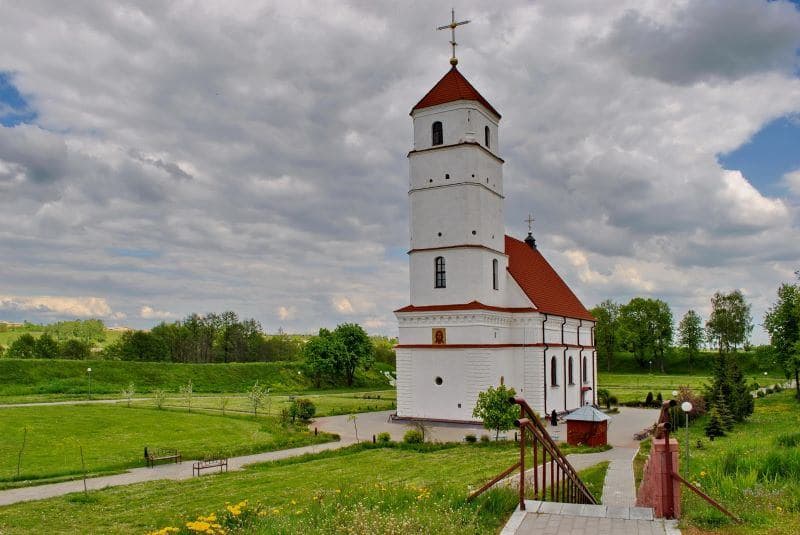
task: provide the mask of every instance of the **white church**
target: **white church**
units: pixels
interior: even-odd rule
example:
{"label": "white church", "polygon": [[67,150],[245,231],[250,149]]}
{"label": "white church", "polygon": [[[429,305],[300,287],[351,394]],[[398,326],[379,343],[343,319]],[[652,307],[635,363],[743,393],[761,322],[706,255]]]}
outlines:
{"label": "white church", "polygon": [[410,305],[395,311],[400,328],[397,349],[397,418],[466,422],[476,421],[472,414],[479,393],[504,381],[541,414],[568,411],[596,401],[596,352],[594,346],[594,318],[541,254],[531,234],[523,241],[505,234],[503,182],[499,132],[500,113],[459,72],[454,54],[450,71],[412,108],[413,148],[408,154],[410,169]]}

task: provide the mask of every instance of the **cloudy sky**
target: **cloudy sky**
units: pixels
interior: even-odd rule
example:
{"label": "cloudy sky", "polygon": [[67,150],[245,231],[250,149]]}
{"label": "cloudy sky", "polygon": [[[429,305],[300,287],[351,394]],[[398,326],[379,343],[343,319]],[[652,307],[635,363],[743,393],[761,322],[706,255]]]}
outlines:
{"label": "cloudy sky", "polygon": [[[408,303],[407,152],[411,145],[410,108],[448,69],[448,35],[433,28],[449,21],[449,7],[431,2],[166,2],[0,1],[0,319],[45,321],[76,317],[100,317],[109,323],[143,327],[191,313],[232,309],[261,321],[266,330],[310,331],[345,321],[362,322],[371,332],[396,333],[392,310]],[[707,315],[711,293],[740,287],[751,301],[757,324],[781,281],[789,281],[800,264],[800,9],[789,1],[731,0],[550,1],[532,2],[455,2],[456,15],[473,21],[458,34],[460,69],[503,115],[500,138],[505,167],[507,233],[523,237],[527,212],[534,212],[539,246],[588,307],[604,299],[647,295],[668,300],[677,319],[690,307]]]}

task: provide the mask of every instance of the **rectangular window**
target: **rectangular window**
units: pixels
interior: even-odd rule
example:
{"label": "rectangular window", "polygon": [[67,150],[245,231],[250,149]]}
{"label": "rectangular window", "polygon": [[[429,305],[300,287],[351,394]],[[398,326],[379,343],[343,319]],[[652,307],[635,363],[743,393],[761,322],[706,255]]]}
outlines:
{"label": "rectangular window", "polygon": [[446,280],[445,261],[444,257],[440,257],[435,258],[435,288],[446,288]]}
{"label": "rectangular window", "polygon": [[492,260],[492,273],[493,289],[498,291],[499,287],[499,264],[497,259]]}

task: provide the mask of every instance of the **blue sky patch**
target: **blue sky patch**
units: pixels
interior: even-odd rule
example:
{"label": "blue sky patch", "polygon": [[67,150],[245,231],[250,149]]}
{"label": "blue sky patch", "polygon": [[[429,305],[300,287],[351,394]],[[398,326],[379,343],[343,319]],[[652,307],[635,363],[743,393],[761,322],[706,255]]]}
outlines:
{"label": "blue sky patch", "polygon": [[14,126],[21,123],[28,123],[34,121],[37,115],[34,111],[30,109],[29,105],[25,98],[20,94],[13,82],[13,76],[10,72],[4,71],[0,71],[0,125],[7,127]]}
{"label": "blue sky patch", "polygon": [[732,152],[718,156],[720,164],[726,169],[741,170],[750,183],[763,194],[771,196],[786,196],[786,189],[780,180],[784,174],[800,169],[800,116],[779,118],[769,123],[756,133],[750,141]]}

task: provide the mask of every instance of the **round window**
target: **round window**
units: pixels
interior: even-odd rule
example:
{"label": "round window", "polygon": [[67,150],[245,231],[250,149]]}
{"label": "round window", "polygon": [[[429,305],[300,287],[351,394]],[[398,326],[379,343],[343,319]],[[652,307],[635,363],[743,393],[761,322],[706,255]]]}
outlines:
{"label": "round window", "polygon": [[435,384],[438,385],[442,385],[443,381],[442,377],[436,377],[435,380]]}

